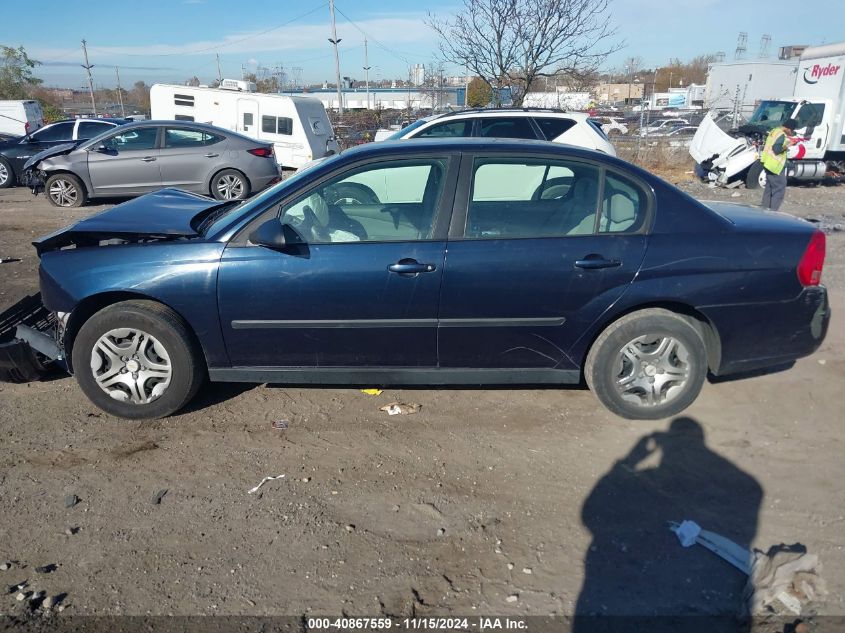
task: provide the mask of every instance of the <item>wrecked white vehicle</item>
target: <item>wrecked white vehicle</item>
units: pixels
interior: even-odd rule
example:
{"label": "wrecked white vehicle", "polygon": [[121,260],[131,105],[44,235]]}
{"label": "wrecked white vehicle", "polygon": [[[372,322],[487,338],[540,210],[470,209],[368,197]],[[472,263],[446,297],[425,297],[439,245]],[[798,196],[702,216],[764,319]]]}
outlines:
{"label": "wrecked white vehicle", "polygon": [[696,161],[698,175],[722,186],[743,180],[748,188],[762,187],[765,183],[765,174],[757,157],[769,132],[789,119],[797,121],[796,134],[800,142],[790,148],[786,169],[789,179],[804,181],[820,181],[824,179],[842,178],[845,173],[845,42],[806,49],[801,57],[792,95],[779,99],[764,100],[760,103],[748,123],[726,133],[719,129],[710,116],[704,118],[691,144],[690,153]]}

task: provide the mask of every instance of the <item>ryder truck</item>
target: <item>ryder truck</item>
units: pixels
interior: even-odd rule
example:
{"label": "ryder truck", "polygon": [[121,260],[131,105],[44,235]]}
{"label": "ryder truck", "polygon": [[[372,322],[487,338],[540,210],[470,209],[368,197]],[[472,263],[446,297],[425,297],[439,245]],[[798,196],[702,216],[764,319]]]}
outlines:
{"label": "ryder truck", "polygon": [[759,154],[769,131],[791,117],[799,123],[795,135],[804,140],[791,148],[788,155],[787,174],[792,180],[815,181],[845,175],[845,43],[807,48],[800,58],[792,96],[761,101],[748,123],[726,133],[718,128],[711,117],[706,117],[697,131],[690,146],[690,153],[698,165],[697,171],[699,175],[720,185],[742,179],[748,188],[762,187],[765,183],[765,172],[759,162]]}

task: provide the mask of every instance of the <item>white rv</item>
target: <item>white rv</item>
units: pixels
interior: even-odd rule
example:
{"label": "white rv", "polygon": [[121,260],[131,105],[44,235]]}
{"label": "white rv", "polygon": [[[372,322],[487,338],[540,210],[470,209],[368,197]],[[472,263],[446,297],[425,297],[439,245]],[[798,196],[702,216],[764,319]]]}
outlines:
{"label": "white rv", "polygon": [[33,100],[5,100],[0,102],[0,133],[18,136],[28,135],[43,126],[43,116],[40,104]]}
{"label": "white rv", "polygon": [[225,79],[219,88],[158,84],[153,85],[150,92],[152,118],[162,120],[183,120],[207,123],[273,144],[277,161],[283,167],[296,169],[313,160],[338,152],[339,148],[325,109],[319,100],[307,97],[257,93],[253,82]]}

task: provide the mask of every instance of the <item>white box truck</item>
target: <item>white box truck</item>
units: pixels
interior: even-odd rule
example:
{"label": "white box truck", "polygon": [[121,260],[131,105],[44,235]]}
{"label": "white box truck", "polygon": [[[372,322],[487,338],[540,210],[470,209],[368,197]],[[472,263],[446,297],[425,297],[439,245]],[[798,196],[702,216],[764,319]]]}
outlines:
{"label": "white box truck", "polygon": [[765,185],[765,173],[759,161],[759,154],[769,131],[790,118],[797,120],[796,136],[803,140],[789,150],[786,170],[790,179],[807,181],[845,175],[845,43],[807,48],[800,57],[792,95],[761,101],[748,123],[726,133],[720,130],[709,117],[704,120],[692,141],[690,153],[697,162],[699,174],[721,185],[743,178],[748,188],[757,188]]}
{"label": "white box truck", "polygon": [[253,82],[225,79],[219,88],[158,84],[153,85],[150,92],[151,118],[161,120],[181,120],[207,123],[273,144],[277,161],[282,167],[296,169],[313,160],[339,152],[339,148],[325,109],[319,100],[307,97],[257,93]]}
{"label": "white box truck", "polygon": [[0,105],[0,133],[16,136],[25,136],[37,130],[44,124],[41,106],[36,100],[1,100]]}

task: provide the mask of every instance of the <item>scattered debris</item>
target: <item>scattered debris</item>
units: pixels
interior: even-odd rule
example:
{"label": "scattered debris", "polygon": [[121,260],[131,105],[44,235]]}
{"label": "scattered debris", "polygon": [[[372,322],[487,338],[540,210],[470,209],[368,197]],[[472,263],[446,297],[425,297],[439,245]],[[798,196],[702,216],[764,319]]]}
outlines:
{"label": "scattered debris", "polygon": [[518,594],[511,594],[506,597],[506,602],[510,603],[514,603],[518,601]]}
{"label": "scattered debris", "polygon": [[310,477],[302,477],[301,480],[304,483],[308,483],[310,481]]}
{"label": "scattered debris", "polygon": [[522,570],[523,573],[529,575],[531,575],[533,572],[532,568],[526,567],[525,566]]}
{"label": "scattered debris", "polygon": [[514,564],[510,562],[508,562],[507,565],[507,569],[509,570],[513,570],[514,566]]}
{"label": "scattered debris", "polygon": [[277,420],[272,423],[272,428],[279,430],[285,430],[289,428],[289,421],[283,419],[281,420]]}
{"label": "scattered debris", "polygon": [[248,489],[248,494],[253,494],[259,490],[266,482],[278,479],[284,478],[285,474],[274,476],[267,476],[263,478],[259,484],[249,490]]}
{"label": "scattered debris", "polygon": [[65,496],[65,508],[71,508],[75,506],[80,502],[80,498],[74,494]]}
{"label": "scattered debris", "polygon": [[360,389],[361,393],[368,395],[377,396],[384,392],[383,391],[382,389],[374,388],[368,388],[366,389]]}
{"label": "scattered debris", "polygon": [[738,192],[733,192],[731,195],[731,197],[736,198],[741,196],[741,193],[737,191]]}
{"label": "scattered debris", "polygon": [[16,596],[16,600],[20,602],[24,601],[27,597],[27,594],[22,591],[19,591]]}
{"label": "scattered debris", "polygon": [[797,543],[792,545],[782,544],[770,547],[769,552],[755,551],[751,574],[744,592],[746,608],[750,616],[775,615],[801,615],[804,606],[809,603],[823,601],[827,594],[826,584],[821,576],[821,565],[817,555],[808,554],[805,546]]}
{"label": "scattered debris", "polygon": [[422,405],[414,403],[405,403],[393,402],[379,408],[380,411],[386,412],[390,415],[405,415],[418,413],[421,409]]}
{"label": "scattered debris", "polygon": [[6,257],[7,258],[0,257],[0,264],[18,262],[22,261],[18,258]]}
{"label": "scattered debris", "polygon": [[5,562],[1,564],[0,565],[0,571],[6,571],[12,568],[12,563],[10,562]]}
{"label": "scattered debris", "polygon": [[445,533],[445,529],[443,528],[438,528],[437,533],[438,536],[443,536]]}
{"label": "scattered debris", "polygon": [[685,548],[697,544],[702,545],[739,569],[749,576],[744,592],[746,614],[752,617],[776,615],[800,615],[807,604],[823,600],[827,594],[826,585],[821,576],[821,565],[817,555],[808,554],[805,546],[797,543],[790,546],[783,544],[772,547],[765,553],[756,549],[753,553],[734,542],[719,535],[702,529],[695,522],[686,520],[680,523],[670,522],[670,527]]}
{"label": "scattered debris", "polygon": [[47,610],[52,609],[57,603],[57,598],[54,596],[47,596],[42,603],[42,607]]}
{"label": "scattered debris", "polygon": [[345,526],[345,530],[350,533],[355,531],[356,527],[354,524],[348,524]]}
{"label": "scattered debris", "polygon": [[67,536],[72,536],[78,533],[79,531],[79,527],[69,527],[65,529],[64,534]]}
{"label": "scattered debris", "polygon": [[152,498],[152,505],[160,505],[163,499],[168,492],[168,489],[162,489],[155,493],[155,494]]}
{"label": "scattered debris", "polygon": [[57,565],[53,563],[42,566],[36,567],[34,572],[41,574],[47,574],[51,573],[57,569]]}

